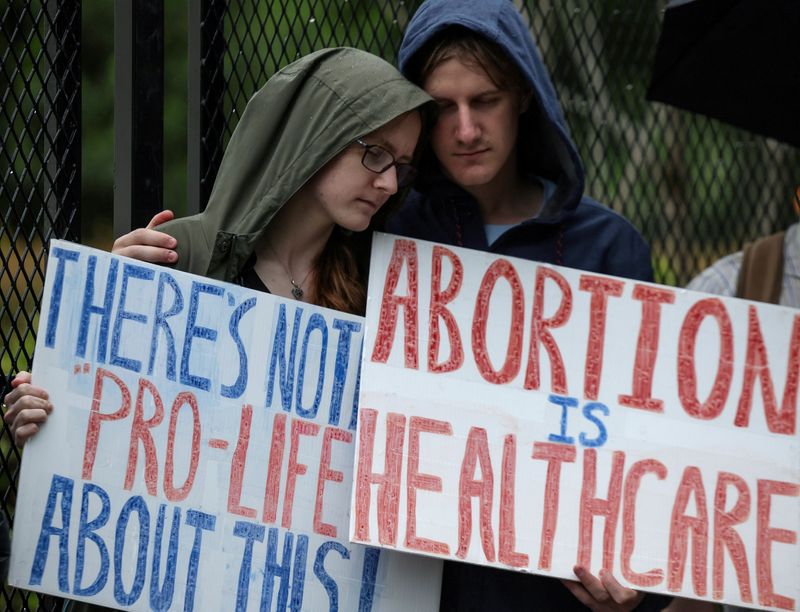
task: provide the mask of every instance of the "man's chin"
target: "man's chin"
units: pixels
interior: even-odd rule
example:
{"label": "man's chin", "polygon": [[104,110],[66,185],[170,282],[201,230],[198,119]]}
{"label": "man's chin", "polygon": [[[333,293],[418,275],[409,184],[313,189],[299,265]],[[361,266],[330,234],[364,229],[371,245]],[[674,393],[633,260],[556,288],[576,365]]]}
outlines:
{"label": "man's chin", "polygon": [[490,182],[494,175],[488,170],[484,168],[474,168],[462,169],[464,168],[453,171],[449,171],[446,173],[449,179],[460,186],[465,188],[482,186]]}

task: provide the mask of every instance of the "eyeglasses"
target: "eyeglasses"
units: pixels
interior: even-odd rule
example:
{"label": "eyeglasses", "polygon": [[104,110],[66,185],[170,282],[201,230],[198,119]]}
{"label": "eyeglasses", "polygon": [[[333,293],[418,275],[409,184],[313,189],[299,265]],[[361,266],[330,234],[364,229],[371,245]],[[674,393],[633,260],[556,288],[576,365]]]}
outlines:
{"label": "eyeglasses", "polygon": [[416,169],[409,163],[398,162],[390,152],[378,145],[369,145],[360,139],[356,139],[355,143],[365,148],[362,158],[362,165],[369,170],[378,174],[382,174],[395,165],[398,187],[405,187],[411,184],[416,174]]}

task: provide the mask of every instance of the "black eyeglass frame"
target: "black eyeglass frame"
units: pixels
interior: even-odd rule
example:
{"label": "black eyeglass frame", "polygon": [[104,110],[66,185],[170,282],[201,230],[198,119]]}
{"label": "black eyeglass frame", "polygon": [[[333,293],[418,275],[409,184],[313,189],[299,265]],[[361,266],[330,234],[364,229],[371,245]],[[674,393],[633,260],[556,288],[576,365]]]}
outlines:
{"label": "black eyeglass frame", "polygon": [[[361,139],[356,139],[355,143],[363,147],[364,151],[361,161],[362,165],[367,169],[377,174],[382,174],[395,165],[398,187],[403,188],[411,184],[415,178],[417,170],[411,163],[401,162],[397,161],[393,154],[382,146],[375,144],[368,144]],[[370,167],[367,163],[367,157],[370,152],[377,150],[391,158],[392,161],[380,169]]]}

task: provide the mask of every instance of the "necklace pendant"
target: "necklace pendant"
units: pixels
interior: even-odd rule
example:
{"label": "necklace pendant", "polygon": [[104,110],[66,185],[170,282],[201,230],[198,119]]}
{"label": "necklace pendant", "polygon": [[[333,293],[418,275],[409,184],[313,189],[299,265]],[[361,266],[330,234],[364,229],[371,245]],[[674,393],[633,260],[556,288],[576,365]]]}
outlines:
{"label": "necklace pendant", "polygon": [[297,300],[301,300],[304,294],[304,293],[303,289],[299,286],[293,283],[293,288],[292,286],[291,292],[295,299]]}

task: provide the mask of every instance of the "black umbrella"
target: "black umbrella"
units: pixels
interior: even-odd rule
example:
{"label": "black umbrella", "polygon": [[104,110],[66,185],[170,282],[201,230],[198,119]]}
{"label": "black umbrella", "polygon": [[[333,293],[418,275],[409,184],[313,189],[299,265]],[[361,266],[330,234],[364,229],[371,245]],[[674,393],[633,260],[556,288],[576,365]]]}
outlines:
{"label": "black umbrella", "polygon": [[647,98],[708,116],[793,145],[800,147],[800,0],[672,0],[666,9]]}

